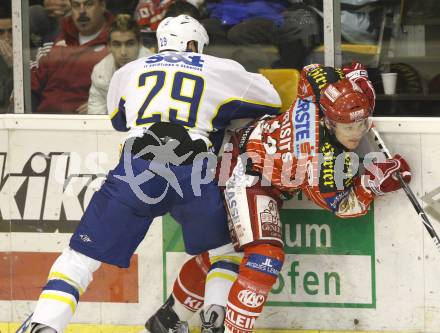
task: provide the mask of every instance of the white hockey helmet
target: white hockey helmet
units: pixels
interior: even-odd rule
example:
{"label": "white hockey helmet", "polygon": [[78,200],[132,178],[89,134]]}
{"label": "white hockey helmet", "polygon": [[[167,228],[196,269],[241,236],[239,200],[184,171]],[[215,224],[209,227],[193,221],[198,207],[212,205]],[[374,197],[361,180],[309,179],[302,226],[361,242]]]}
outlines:
{"label": "white hockey helmet", "polygon": [[203,53],[203,49],[205,45],[209,44],[209,37],[204,27],[195,19],[187,15],[180,15],[178,16],[165,18],[159,25],[156,32],[158,47],[158,51],[160,52],[164,50],[185,51],[187,50],[187,44],[189,41],[193,41],[197,42],[198,53]]}

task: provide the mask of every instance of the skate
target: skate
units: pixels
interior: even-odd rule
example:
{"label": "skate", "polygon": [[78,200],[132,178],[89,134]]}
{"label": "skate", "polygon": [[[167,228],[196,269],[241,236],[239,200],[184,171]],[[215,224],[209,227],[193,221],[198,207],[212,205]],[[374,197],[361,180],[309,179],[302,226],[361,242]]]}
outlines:
{"label": "skate", "polygon": [[202,323],[201,328],[201,333],[223,333],[225,329],[224,325],[225,313],[225,308],[221,306],[217,305],[212,305],[205,311],[203,310],[200,314],[200,318]]}
{"label": "skate", "polygon": [[171,295],[164,304],[153,316],[149,318],[145,325],[146,330],[142,331],[141,333],[145,332],[156,333],[190,333],[188,323],[185,321],[180,321],[177,315],[174,311],[172,307],[174,304],[174,299],[172,295]]}

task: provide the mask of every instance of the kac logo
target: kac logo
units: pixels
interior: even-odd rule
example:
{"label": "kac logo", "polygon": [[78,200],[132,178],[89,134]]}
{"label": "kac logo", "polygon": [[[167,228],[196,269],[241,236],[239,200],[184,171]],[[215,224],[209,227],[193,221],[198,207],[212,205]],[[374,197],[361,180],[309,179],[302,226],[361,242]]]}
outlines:
{"label": "kac logo", "polygon": [[246,290],[241,290],[238,295],[238,298],[240,302],[246,306],[253,308],[256,308],[262,305],[265,301],[265,296],[257,293],[253,291],[244,289]]}

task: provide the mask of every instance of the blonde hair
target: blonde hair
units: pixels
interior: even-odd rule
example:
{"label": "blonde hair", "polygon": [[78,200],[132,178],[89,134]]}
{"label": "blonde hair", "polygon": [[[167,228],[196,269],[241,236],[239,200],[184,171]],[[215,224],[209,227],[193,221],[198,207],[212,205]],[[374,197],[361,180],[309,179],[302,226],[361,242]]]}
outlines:
{"label": "blonde hair", "polygon": [[131,15],[127,14],[117,14],[111,26],[109,34],[109,40],[111,40],[111,34],[116,31],[125,32],[133,32],[135,35],[137,40],[140,40],[140,31],[138,26],[136,22]]}

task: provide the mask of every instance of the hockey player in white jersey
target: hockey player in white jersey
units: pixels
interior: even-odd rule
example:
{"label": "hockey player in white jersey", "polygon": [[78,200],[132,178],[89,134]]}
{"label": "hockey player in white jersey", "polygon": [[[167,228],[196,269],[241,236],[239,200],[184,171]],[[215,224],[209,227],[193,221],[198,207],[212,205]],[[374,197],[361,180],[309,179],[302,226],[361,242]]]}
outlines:
{"label": "hockey player in white jersey", "polygon": [[[200,23],[188,16],[183,15],[163,20],[157,31],[159,53],[130,63],[118,70],[111,80],[108,96],[108,107],[114,129],[129,133],[118,165],[110,172],[100,190],[95,193],[67,247],[52,266],[47,283],[43,289],[31,321],[31,333],[63,332],[74,314],[80,297],[91,282],[93,274],[103,262],[121,267],[128,267],[131,256],[147,232],[154,218],[169,213],[181,224],[186,252],[195,255],[213,249],[208,259],[213,263],[211,271],[220,270],[222,276],[229,275],[231,280],[236,276],[238,268],[236,254],[232,253],[225,210],[217,184],[208,177],[209,163],[221,142],[225,128],[231,120],[238,118],[255,118],[265,114],[277,114],[281,103],[278,95],[270,83],[261,75],[247,72],[238,62],[202,54],[204,46],[209,43],[207,33]],[[174,308],[179,317],[184,319],[186,308]]]}

